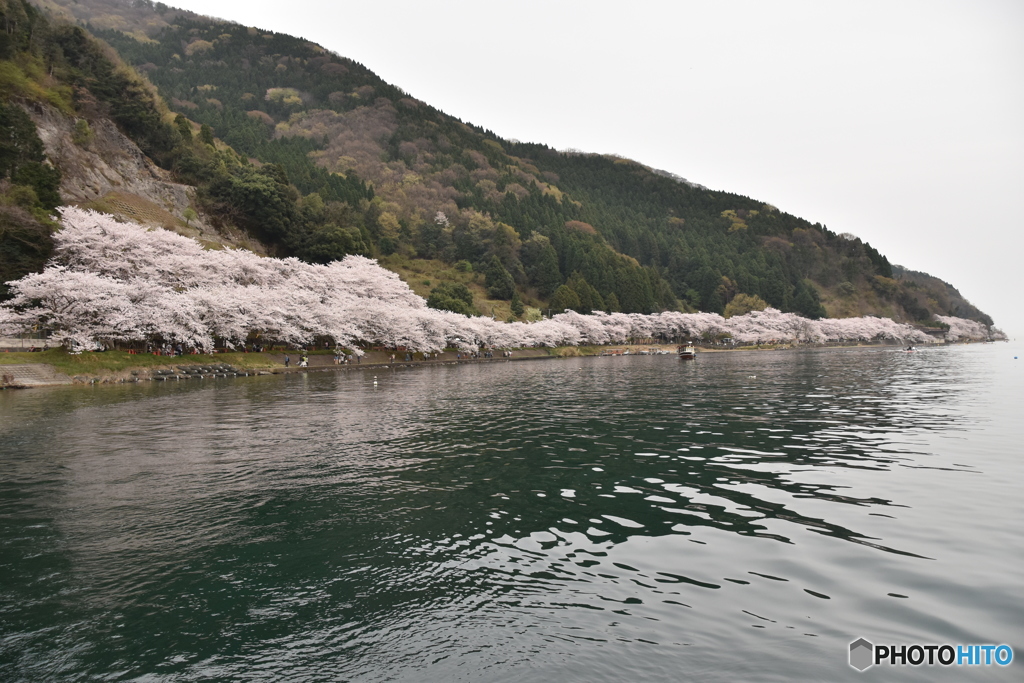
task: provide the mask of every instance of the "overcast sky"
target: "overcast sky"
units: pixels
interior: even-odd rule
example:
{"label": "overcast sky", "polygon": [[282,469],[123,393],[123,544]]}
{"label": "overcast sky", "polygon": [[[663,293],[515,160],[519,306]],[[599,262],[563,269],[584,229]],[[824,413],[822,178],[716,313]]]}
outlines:
{"label": "overcast sky", "polygon": [[1024,335],[1024,307],[1019,289],[1024,277],[1024,3],[1019,0],[895,2],[740,2],[640,1],[612,3],[519,0],[515,2],[294,0],[269,3],[236,0],[168,0],[168,4],[252,26],[304,37],[367,66],[387,81],[447,113],[509,138],[592,152],[619,154],[716,189],[744,194],[840,232],[850,232],[867,240],[895,263],[945,279],[1010,333]]}

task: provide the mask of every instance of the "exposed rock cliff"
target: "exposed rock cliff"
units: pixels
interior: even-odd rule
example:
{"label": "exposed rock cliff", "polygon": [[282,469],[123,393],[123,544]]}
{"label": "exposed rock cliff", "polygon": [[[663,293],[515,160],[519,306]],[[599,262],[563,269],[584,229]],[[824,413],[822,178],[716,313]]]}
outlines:
{"label": "exposed rock cliff", "polygon": [[[143,224],[162,227],[213,245],[240,246],[262,253],[262,247],[240,233],[230,231],[226,234],[213,228],[194,205],[195,188],[173,181],[169,173],[155,165],[133,141],[120,132],[111,120],[104,118],[89,120],[87,136],[76,130],[78,121],[47,105],[33,104],[25,108],[35,124],[49,162],[61,170],[60,194],[64,203],[98,209]],[[186,219],[185,211],[191,208],[197,215]]]}

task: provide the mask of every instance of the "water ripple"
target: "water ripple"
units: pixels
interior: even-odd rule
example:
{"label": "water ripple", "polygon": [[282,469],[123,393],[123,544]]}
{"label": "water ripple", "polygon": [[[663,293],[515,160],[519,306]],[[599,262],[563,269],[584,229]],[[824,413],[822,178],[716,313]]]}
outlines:
{"label": "water ripple", "polygon": [[227,380],[219,383],[0,393],[0,622],[0,676],[7,680],[143,679],[148,680],[622,680],[846,678],[845,646],[858,635],[896,642],[1021,642],[1020,537],[1020,460],[1012,405],[1024,384],[1004,344],[898,353],[888,350],[707,354],[687,365],[669,357],[609,358],[385,371],[376,388],[360,373]]}

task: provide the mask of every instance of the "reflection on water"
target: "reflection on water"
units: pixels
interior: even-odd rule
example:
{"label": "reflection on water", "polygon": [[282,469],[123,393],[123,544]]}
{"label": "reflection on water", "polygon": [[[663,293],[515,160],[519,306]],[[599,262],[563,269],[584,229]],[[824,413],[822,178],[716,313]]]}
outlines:
{"label": "reflection on water", "polygon": [[[846,663],[846,645],[860,635],[881,642],[1022,643],[1020,463],[1013,412],[1024,382],[1006,344],[902,353],[890,349],[709,354],[690,364],[668,357],[602,358],[378,371],[378,385],[364,372],[227,380],[211,385],[163,385],[0,393],[0,677],[6,680],[164,679],[315,680],[620,680],[856,678]],[[958,672],[902,671],[923,680]]]}

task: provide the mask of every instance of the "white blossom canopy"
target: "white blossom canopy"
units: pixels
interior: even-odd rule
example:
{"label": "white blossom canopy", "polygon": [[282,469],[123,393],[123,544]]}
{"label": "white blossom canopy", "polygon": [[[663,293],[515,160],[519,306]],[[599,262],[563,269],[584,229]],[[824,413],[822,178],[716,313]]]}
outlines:
{"label": "white blossom canopy", "polygon": [[[742,343],[778,341],[803,342],[894,340],[925,343],[932,338],[912,326],[877,317],[811,320],[770,308],[727,319],[717,314],[666,312],[650,315],[616,313],[583,315],[570,311],[534,323],[506,322],[431,309],[394,273],[379,266],[375,260],[353,255],[327,265],[308,264],[293,258],[265,258],[240,249],[208,250],[196,241],[162,229],[149,230],[90,210],[62,207],[62,230],[55,235],[55,255],[44,271],[9,283],[15,296],[0,307],[0,333],[15,333],[36,326],[52,330],[54,339],[71,347],[98,348],[118,343],[162,341],[209,351],[218,339],[231,348],[256,334],[267,340],[303,346],[320,337],[349,348],[361,343],[431,352],[453,346],[465,350],[591,344],[619,344],[635,338],[706,338],[725,334]],[[947,341],[988,339],[1000,334],[975,321],[936,315],[937,320],[948,326]],[[447,220],[440,211],[435,221]]]}

